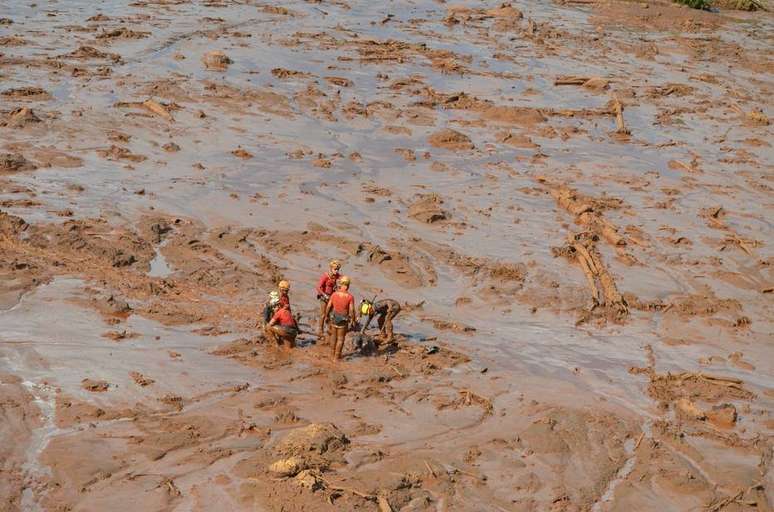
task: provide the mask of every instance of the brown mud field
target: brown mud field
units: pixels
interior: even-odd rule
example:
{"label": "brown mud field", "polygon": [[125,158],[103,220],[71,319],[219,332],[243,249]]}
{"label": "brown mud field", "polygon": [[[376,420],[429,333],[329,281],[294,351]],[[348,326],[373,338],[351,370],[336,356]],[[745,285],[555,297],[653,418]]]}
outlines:
{"label": "brown mud field", "polygon": [[[0,511],[576,511],[774,511],[774,224],[774,127],[774,15],[769,12],[701,11],[660,1],[402,2],[207,0],[0,2]],[[348,341],[343,362],[329,362],[330,347],[314,336],[318,307],[313,286],[331,258],[341,259],[356,298],[393,298],[401,303],[394,344],[381,344],[377,355],[361,356]],[[268,293],[281,278],[291,281],[291,299],[305,332],[292,353],[272,346],[262,337],[259,316]]]}

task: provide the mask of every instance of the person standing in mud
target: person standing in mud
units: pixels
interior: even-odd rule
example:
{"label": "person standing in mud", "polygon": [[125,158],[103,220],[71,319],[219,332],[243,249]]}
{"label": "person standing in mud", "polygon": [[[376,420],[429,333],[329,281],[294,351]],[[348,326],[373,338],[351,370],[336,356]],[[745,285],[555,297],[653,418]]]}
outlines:
{"label": "person standing in mud", "polygon": [[279,305],[281,306],[285,305],[290,307],[289,291],[290,285],[287,280],[282,280],[278,283],[279,299]]}
{"label": "person standing in mud", "polygon": [[337,281],[340,277],[341,263],[337,260],[332,260],[329,264],[329,271],[323,274],[320,279],[316,288],[317,296],[320,306],[320,318],[318,324],[318,330],[317,332],[318,338],[323,338],[323,330],[326,319],[325,314],[328,303],[331,296],[335,291]]}
{"label": "person standing in mud", "polygon": [[394,339],[393,326],[392,321],[401,310],[399,302],[392,299],[383,299],[378,301],[372,302],[364,298],[360,303],[359,312],[360,318],[367,316],[366,320],[361,329],[361,335],[365,333],[374,316],[376,316],[380,334],[386,337],[386,342],[391,343]]}
{"label": "person standing in mud", "polygon": [[354,297],[349,293],[350,277],[344,276],[340,278],[339,289],[331,295],[323,315],[323,329],[325,320],[329,318],[332,324],[331,342],[332,346],[332,358],[334,362],[340,360],[346,335],[349,329],[354,326],[356,320],[355,316]]}
{"label": "person standing in mud", "polygon": [[289,304],[279,304],[278,308],[265,328],[265,333],[268,338],[279,346],[287,345],[290,349],[295,348],[295,341],[298,334],[298,328],[297,323],[292,314]]}

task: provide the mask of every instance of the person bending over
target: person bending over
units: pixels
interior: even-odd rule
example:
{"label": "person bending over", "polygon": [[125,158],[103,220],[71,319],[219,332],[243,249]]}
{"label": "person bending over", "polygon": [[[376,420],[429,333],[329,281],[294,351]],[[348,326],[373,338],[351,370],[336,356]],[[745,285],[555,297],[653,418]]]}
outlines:
{"label": "person bending over", "polygon": [[399,302],[392,299],[383,299],[378,301],[372,302],[364,298],[360,304],[359,312],[361,319],[365,316],[366,320],[363,324],[361,330],[361,334],[365,334],[366,331],[373,318],[376,317],[379,329],[381,334],[386,337],[386,343],[392,342],[394,338],[393,327],[393,320],[401,310]]}

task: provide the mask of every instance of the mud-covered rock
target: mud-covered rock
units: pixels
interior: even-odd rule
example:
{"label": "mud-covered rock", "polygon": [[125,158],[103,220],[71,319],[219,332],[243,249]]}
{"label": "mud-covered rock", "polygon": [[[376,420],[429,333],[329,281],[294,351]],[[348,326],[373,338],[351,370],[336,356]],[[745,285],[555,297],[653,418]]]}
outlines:
{"label": "mud-covered rock", "polygon": [[0,211],[0,234],[7,236],[15,237],[20,233],[28,228],[28,224],[20,217],[8,214],[4,212]]}
{"label": "mud-covered rock", "polygon": [[221,71],[225,71],[233,61],[222,51],[211,51],[204,54],[202,58],[202,61],[208,70]]}
{"label": "mud-covered rock", "polygon": [[32,124],[36,124],[41,122],[41,120],[34,112],[31,108],[26,107],[22,107],[12,111],[6,115],[4,119],[0,121],[0,126],[11,128],[22,128]]}
{"label": "mud-covered rock", "polygon": [[430,145],[435,147],[457,151],[462,150],[470,150],[475,147],[468,136],[462,133],[452,129],[444,129],[430,135],[428,141]]}
{"label": "mud-covered rock", "polygon": [[296,456],[284,459],[280,459],[271,464],[268,469],[272,473],[277,476],[284,477],[289,477],[294,476],[303,470],[307,469],[307,462]]}
{"label": "mud-covered rock", "polygon": [[332,452],[343,450],[348,446],[349,442],[347,438],[336,426],[331,423],[315,423],[292,431],[285,436],[278,444],[275,449],[278,454],[287,455],[294,455],[313,454],[322,455]]}
{"label": "mud-covered rock", "polygon": [[109,383],[103,380],[95,380],[87,378],[81,381],[82,388],[88,391],[93,392],[106,392],[109,388]]}
{"label": "mud-covered rock", "polygon": [[724,404],[718,405],[707,411],[705,411],[705,415],[708,422],[719,428],[733,428],[737,420],[737,411],[734,405],[725,402]]}
{"label": "mud-covered rock", "polygon": [[0,153],[0,173],[9,173],[33,170],[37,167],[22,155],[18,153]]}
{"label": "mud-covered rock", "polygon": [[438,194],[422,194],[418,199],[411,204],[408,211],[410,217],[421,222],[432,224],[433,223],[449,219],[450,215],[443,207],[444,201]]}

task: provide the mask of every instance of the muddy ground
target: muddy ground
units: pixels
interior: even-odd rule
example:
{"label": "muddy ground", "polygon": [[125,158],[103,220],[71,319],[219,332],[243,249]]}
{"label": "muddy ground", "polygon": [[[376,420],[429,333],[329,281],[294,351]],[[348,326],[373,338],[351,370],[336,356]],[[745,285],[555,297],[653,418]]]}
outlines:
{"label": "muddy ground", "polygon": [[[330,1],[269,3],[250,0],[4,3],[0,14],[0,511],[192,510],[537,511],[771,511],[774,507],[774,366],[772,109],[774,17],[767,12],[704,12],[656,1],[470,2],[463,5],[425,0],[403,3]],[[356,297],[394,298],[405,306],[396,322],[397,342],[366,358],[347,345],[345,361],[330,363],[330,347],[314,336],[317,308],[313,288],[330,258],[341,258]],[[292,354],[269,345],[260,334],[259,315],[267,294],[281,277],[291,281],[291,300],[306,332]]]}

